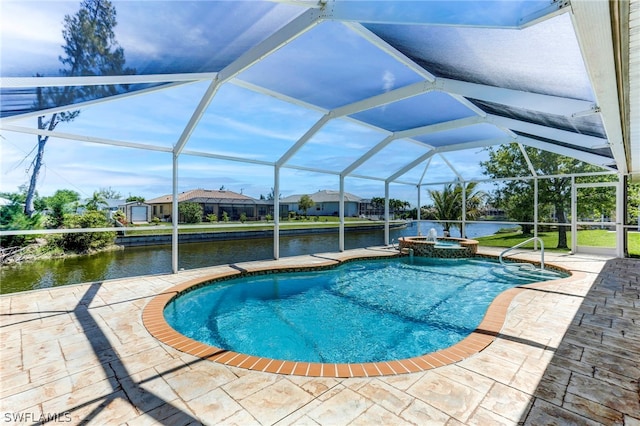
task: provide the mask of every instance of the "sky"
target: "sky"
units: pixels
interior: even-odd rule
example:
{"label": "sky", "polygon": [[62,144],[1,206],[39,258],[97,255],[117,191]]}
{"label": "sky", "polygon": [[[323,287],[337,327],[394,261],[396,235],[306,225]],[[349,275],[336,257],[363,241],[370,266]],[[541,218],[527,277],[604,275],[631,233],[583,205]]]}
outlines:
{"label": "sky", "polygon": [[[274,88],[287,95],[295,96],[306,92],[310,80],[317,86],[304,101],[326,108],[334,108],[357,100],[368,94],[380,94],[422,79],[402,64],[387,59],[378,49],[342,24],[330,22],[317,27],[295,40],[290,48],[282,49],[239,76],[241,80]],[[179,8],[180,2],[163,2],[169,9],[154,9],[155,19],[151,22],[136,20],[146,2],[114,2],[118,11],[117,40],[124,50],[128,65],[142,72],[183,72],[198,66],[198,71],[215,71],[248,46],[265,37],[273,26],[281,25],[300,11],[294,6],[255,3],[259,6],[244,20],[218,19],[219,25],[215,29],[191,24],[194,16],[216,12],[195,3]],[[232,84],[225,84],[218,91],[184,150],[273,162],[280,158],[323,114],[319,111],[303,107]],[[51,137],[48,141],[37,190],[41,196],[51,195],[58,189],[72,189],[87,197],[100,188],[112,188],[124,197],[135,195],[149,199],[172,193],[172,161],[169,153],[119,147]],[[207,87],[208,82],[198,82],[148,94],[95,105],[83,109],[73,122],[59,124],[55,131],[170,148],[175,144]],[[65,14],[74,14],[78,9],[79,1],[50,1],[38,2],[3,0],[0,4],[1,70],[3,76],[46,74],[55,76],[61,66],[57,56],[63,55],[62,23]],[[182,154],[179,160],[179,190],[223,188],[257,198],[270,193],[274,185],[273,167]],[[288,164],[338,172],[385,138],[386,133],[343,119],[334,119],[327,124],[290,160]],[[2,130],[0,137],[0,192],[15,192],[28,182],[37,136]],[[400,139],[374,156],[354,173],[384,178],[428,151],[428,146]],[[280,192],[283,197],[295,194],[308,194],[324,189],[339,190],[338,175],[283,168],[280,175]],[[418,182],[424,174],[424,182],[452,181],[458,177],[438,154],[433,158],[425,172],[425,162],[402,177],[403,181]],[[488,157],[486,151],[475,149],[445,155],[447,161],[466,179],[484,178],[478,162]],[[384,181],[348,177],[345,183],[345,191],[364,198],[384,196]],[[417,204],[417,190],[415,185],[392,184],[390,196]],[[423,114],[407,114],[405,126],[432,124],[420,121]],[[157,28],[161,13],[171,17],[172,28]],[[36,127],[36,118],[12,121],[13,125]],[[456,108],[454,118],[469,116],[471,112]],[[356,51],[367,60],[349,61]],[[384,106],[369,119],[384,116]],[[437,92],[438,102],[446,102],[445,94]],[[319,55],[331,60],[322,62],[312,60]],[[420,199],[424,205],[427,198],[424,188]],[[376,78],[358,78],[365,73]]]}

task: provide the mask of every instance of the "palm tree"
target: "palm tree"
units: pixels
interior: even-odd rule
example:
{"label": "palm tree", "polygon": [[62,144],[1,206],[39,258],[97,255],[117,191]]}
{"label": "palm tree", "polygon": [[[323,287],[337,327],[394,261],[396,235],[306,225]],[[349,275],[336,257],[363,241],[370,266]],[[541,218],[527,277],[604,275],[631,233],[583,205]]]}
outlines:
{"label": "palm tree", "polygon": [[[466,185],[465,191],[466,201],[466,220],[477,220],[481,215],[481,208],[484,204],[488,196],[488,194],[480,190],[476,190],[477,182],[471,182]],[[461,192],[461,185],[457,185],[455,190]],[[462,204],[460,201],[460,205]]]}
{"label": "palm tree", "polygon": [[[460,224],[451,222],[462,220],[462,184],[446,184],[442,191],[432,190],[428,190],[429,195],[433,201],[433,212],[435,219],[442,222],[444,231],[449,232],[452,226],[460,229]],[[480,209],[487,195],[482,191],[476,190],[477,182],[471,182],[466,185],[465,191],[466,201],[466,216],[465,220],[476,220],[480,215]]]}
{"label": "palm tree", "polygon": [[103,206],[107,206],[108,204],[107,202],[100,192],[96,191],[94,191],[93,195],[86,203],[84,207],[88,210],[93,211],[97,211],[101,205]]}
{"label": "palm tree", "polygon": [[451,183],[444,186],[442,191],[434,190],[428,190],[429,195],[433,201],[433,214],[436,220],[443,221],[442,225],[445,232],[449,232],[452,223],[447,221],[455,220],[461,216],[461,201],[456,200],[460,197],[460,193],[456,194],[455,189]]}

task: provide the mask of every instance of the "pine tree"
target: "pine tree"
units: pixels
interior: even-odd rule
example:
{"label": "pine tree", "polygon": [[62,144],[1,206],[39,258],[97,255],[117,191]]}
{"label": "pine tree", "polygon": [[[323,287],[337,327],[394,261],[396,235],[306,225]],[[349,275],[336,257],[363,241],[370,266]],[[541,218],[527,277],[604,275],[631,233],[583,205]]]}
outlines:
{"label": "pine tree", "polygon": [[[58,58],[66,68],[59,70],[62,76],[85,76],[134,74],[135,70],[125,67],[124,51],[118,44],[115,37],[114,29],[117,24],[116,17],[116,10],[109,0],[83,0],[77,13],[73,16],[65,15],[64,22],[63,37],[66,43],[63,47],[65,56]],[[59,88],[53,87],[37,88],[34,109],[41,110],[66,105],[70,106],[77,102],[113,95],[122,90],[122,86],[101,86],[69,87]],[[45,146],[50,136],[46,134],[38,135],[37,152],[31,164],[31,175],[25,203],[25,214],[30,217],[35,212],[34,201],[39,174],[43,163]],[[44,115],[38,117],[38,130],[53,131],[59,123],[73,121],[81,111],[54,112],[50,116]]]}

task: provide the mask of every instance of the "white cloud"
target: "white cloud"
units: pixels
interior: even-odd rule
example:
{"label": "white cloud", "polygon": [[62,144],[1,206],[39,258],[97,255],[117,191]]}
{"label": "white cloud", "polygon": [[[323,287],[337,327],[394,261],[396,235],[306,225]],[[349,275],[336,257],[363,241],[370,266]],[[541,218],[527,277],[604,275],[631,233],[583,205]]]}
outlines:
{"label": "white cloud", "polygon": [[3,0],[1,8],[2,13],[0,34],[4,40],[5,37],[17,40],[22,40],[27,42],[59,46],[63,41],[62,34],[63,22],[65,14],[73,14],[78,8],[79,2],[75,3],[57,3],[51,7],[42,7],[47,3],[38,3],[38,7],[34,7],[34,3],[27,1],[7,1]]}
{"label": "white cloud", "polygon": [[383,86],[384,91],[387,92],[394,88],[396,79],[395,80],[395,75],[390,71],[389,70],[385,70],[385,71],[382,78]]}
{"label": "white cloud", "polygon": [[78,8],[80,2],[49,2],[37,3],[26,1],[13,1],[1,0],[0,5],[0,39],[2,47],[2,57],[1,66],[3,75],[33,75],[37,73],[55,75],[61,66],[58,57],[63,54],[61,46],[65,43],[62,36],[63,22],[65,14],[73,14]]}

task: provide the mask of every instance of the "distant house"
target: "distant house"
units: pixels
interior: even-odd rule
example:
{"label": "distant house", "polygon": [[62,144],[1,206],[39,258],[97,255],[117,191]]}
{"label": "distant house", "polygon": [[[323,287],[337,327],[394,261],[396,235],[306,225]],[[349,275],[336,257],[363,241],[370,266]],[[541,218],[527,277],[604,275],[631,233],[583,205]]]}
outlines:
{"label": "distant house", "polygon": [[481,215],[486,217],[497,218],[506,218],[506,214],[504,210],[496,207],[490,204],[486,204],[481,210]]}
{"label": "distant house", "polygon": [[[215,214],[221,220],[225,211],[228,215],[230,220],[239,220],[241,215],[244,213],[248,220],[257,220],[264,217],[268,214],[273,214],[273,202],[264,202],[232,191],[224,190],[213,190],[197,189],[184,192],[178,194],[178,203],[189,202],[199,203],[203,208],[203,220],[210,214]],[[170,194],[145,201],[152,207],[151,215],[167,221],[171,221],[171,216],[173,196]],[[180,217],[178,221],[183,221]]]}
{"label": "distant house", "polygon": [[[306,213],[312,216],[339,216],[339,207],[340,195],[339,191],[326,190],[322,190],[312,194],[308,194],[315,204]],[[358,216],[361,198],[355,195],[345,192],[344,195],[344,206],[345,216]],[[286,205],[289,211],[294,211],[300,213],[304,213],[299,207],[299,201],[303,194],[297,194],[280,199],[280,205]]]}
{"label": "distant house", "polygon": [[359,206],[359,215],[374,219],[383,218],[385,210],[383,205],[381,206],[373,203],[371,199],[362,199]]}
{"label": "distant house", "polygon": [[100,205],[98,206],[98,210],[104,211],[108,211],[110,215],[114,213],[116,211],[120,209],[120,207],[124,202],[124,200],[116,199],[105,199],[106,205]]}
{"label": "distant house", "polygon": [[[104,199],[104,203],[98,203],[97,208],[98,211],[108,212],[108,216],[111,218],[114,212],[118,210],[122,210],[121,206],[124,202],[124,200],[118,199]],[[76,213],[81,214],[87,210],[85,206],[91,199],[84,199],[82,204],[76,208]]]}

